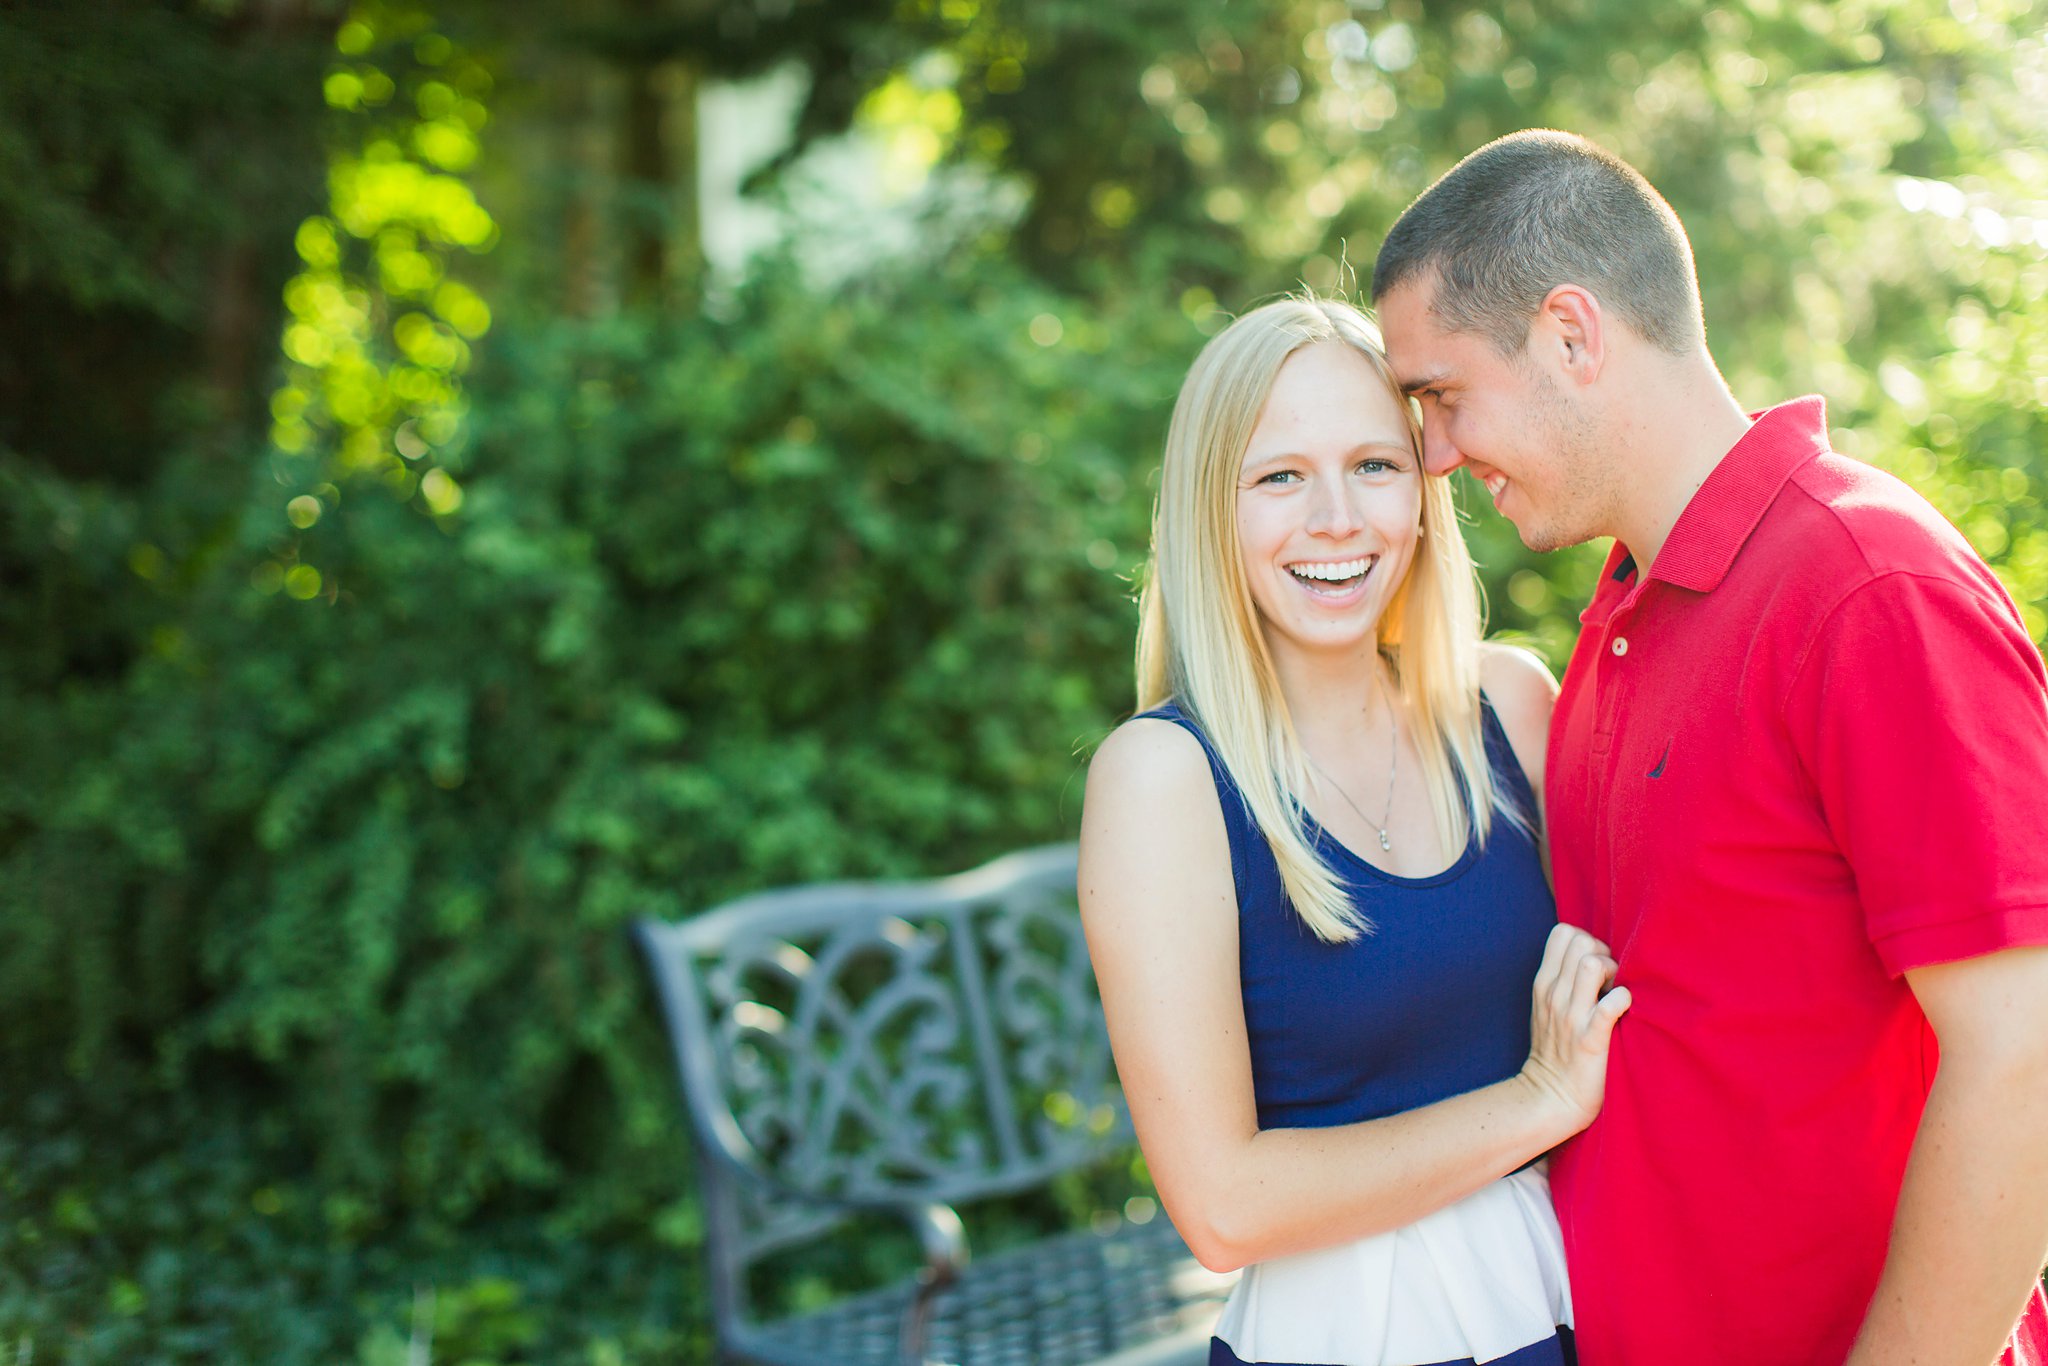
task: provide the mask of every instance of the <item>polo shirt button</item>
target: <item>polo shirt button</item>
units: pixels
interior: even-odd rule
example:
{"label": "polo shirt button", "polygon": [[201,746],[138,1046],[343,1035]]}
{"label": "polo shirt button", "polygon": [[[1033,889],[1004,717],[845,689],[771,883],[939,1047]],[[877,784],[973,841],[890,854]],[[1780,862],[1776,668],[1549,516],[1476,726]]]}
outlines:
{"label": "polo shirt button", "polygon": [[1629,644],[1626,637],[1616,637],[1612,643],[1612,653],[1618,657],[1627,654]]}

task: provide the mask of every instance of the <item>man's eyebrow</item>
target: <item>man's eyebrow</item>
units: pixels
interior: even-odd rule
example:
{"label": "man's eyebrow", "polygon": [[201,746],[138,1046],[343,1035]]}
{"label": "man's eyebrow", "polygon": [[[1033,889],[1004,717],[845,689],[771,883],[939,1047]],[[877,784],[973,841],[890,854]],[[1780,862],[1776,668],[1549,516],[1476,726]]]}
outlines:
{"label": "man's eyebrow", "polygon": [[1411,396],[1422,390],[1441,386],[1450,378],[1450,371],[1439,368],[1413,378],[1404,378],[1399,381],[1399,388],[1404,395]]}

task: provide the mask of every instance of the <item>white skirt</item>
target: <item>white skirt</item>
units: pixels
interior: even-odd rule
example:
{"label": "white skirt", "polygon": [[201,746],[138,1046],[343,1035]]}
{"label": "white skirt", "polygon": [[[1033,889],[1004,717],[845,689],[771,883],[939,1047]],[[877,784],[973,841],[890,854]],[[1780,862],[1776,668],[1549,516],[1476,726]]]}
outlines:
{"label": "white skirt", "polygon": [[1242,1361],[1343,1363],[1347,1366],[1386,1366],[1465,1359],[1484,1363],[1553,1336],[1558,1326],[1573,1324],[1561,1236],[1550,1200],[1547,1176],[1534,1166],[1502,1178],[1463,1199],[1406,1226],[1351,1243],[1257,1263],[1245,1269],[1214,1332]]}

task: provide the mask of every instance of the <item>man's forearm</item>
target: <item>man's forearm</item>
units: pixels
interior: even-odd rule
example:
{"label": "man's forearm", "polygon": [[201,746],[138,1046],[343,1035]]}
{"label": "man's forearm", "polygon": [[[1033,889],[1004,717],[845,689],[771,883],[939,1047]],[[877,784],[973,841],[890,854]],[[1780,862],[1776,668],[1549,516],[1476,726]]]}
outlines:
{"label": "man's forearm", "polygon": [[2023,1050],[1999,1059],[1943,1058],[1908,1164],[1883,1273],[1848,1363],[1852,1366],[1985,1366],[1998,1356],[2035,1285],[2048,1249],[2048,1084],[2037,1056]]}

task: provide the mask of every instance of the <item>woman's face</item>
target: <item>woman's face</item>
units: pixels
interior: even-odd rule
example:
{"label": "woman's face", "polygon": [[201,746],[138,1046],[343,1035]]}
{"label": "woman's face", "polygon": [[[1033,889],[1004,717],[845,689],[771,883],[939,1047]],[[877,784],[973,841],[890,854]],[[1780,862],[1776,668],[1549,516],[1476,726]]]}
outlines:
{"label": "woman's face", "polygon": [[1270,647],[1278,654],[1323,655],[1376,647],[1380,620],[1407,576],[1419,536],[1423,477],[1409,443],[1409,427],[1398,400],[1369,362],[1349,345],[1331,340],[1302,347],[1285,360],[1256,423],[1240,467],[1236,495],[1237,525],[1247,581]]}

